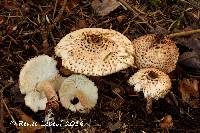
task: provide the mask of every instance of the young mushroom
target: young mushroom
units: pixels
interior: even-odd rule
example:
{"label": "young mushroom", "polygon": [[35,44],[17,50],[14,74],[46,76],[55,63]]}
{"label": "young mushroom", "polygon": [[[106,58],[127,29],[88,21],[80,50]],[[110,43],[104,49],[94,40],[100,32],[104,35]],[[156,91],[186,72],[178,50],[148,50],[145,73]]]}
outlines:
{"label": "young mushroom", "polygon": [[62,84],[63,79],[58,73],[58,71],[56,67],[57,62],[52,58],[46,55],[41,55],[33,58],[28,61],[27,62],[21,70],[20,72],[19,79],[19,84],[20,90],[22,94],[26,94],[25,99],[25,104],[29,107],[35,112],[39,110],[44,110],[46,106],[46,104],[49,100],[53,100],[58,101],[58,97],[56,93],[56,89],[60,88],[61,82]]}
{"label": "young mushroom", "polygon": [[65,79],[62,84],[61,87],[58,92],[59,92],[60,101],[61,103],[65,108],[75,112],[77,111],[82,113],[86,113],[96,105],[98,97],[98,89],[92,81],[87,78],[87,77],[82,75],[78,75],[74,74]]}
{"label": "young mushroom", "polygon": [[133,47],[130,40],[119,32],[110,29],[94,28],[85,28],[70,33],[63,37],[56,47],[55,50],[56,55],[62,58],[62,65],[72,71],[78,73],[94,76],[102,76],[117,72],[123,69],[125,69],[134,64],[134,58],[131,53],[133,53]]}
{"label": "young mushroom", "polygon": [[133,41],[133,45],[135,49],[135,54],[134,52],[135,58],[135,63],[137,67],[137,68],[141,69],[142,68],[146,68],[151,67],[156,68],[166,73],[170,73],[172,71],[176,68],[176,64],[178,59],[179,53],[178,49],[173,41],[166,37],[165,37],[162,39],[161,39],[154,34],[150,34],[148,35],[142,36],[138,38]]}
{"label": "young mushroom", "polygon": [[152,100],[157,100],[160,98],[164,98],[165,95],[170,91],[171,87],[171,82],[169,76],[163,72],[155,68],[145,68],[141,69],[132,76],[128,81],[128,82],[130,85],[134,85],[134,89],[137,93],[138,92],[142,91],[144,94],[144,96],[147,100],[147,104],[146,108],[148,113],[151,113],[152,104]]}

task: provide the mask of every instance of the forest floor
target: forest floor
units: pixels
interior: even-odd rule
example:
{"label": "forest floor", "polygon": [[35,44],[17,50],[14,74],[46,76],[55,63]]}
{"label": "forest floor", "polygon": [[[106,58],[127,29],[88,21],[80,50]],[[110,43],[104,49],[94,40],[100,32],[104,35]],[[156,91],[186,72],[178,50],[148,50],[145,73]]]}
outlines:
{"label": "forest floor", "polygon": [[[182,133],[195,133],[200,132],[200,111],[199,90],[200,68],[200,34],[198,29],[200,29],[200,2],[197,0],[120,0],[121,4],[114,0],[69,0],[65,1],[61,0],[1,0],[0,5],[0,95],[0,132],[9,132],[13,133],[18,132],[26,133],[41,132],[59,132],[78,133],[112,132],[143,133],[159,132]],[[71,126],[53,126],[45,128],[42,126],[45,116],[45,111],[40,111],[35,113],[24,104],[24,96],[20,92],[18,83],[20,70],[26,62],[31,58],[42,54],[46,54],[55,58],[54,48],[61,38],[73,31],[87,27],[93,27],[112,29],[120,32],[131,40],[146,34],[153,33],[165,35],[169,35],[176,44],[179,49],[180,54],[176,69],[169,74],[172,82],[172,86],[171,93],[164,98],[153,102],[152,114],[148,114],[145,109],[146,107],[146,101],[142,93],[136,93],[126,81],[138,70],[131,68],[107,76],[99,77],[89,77],[96,85],[99,89],[99,96],[97,104],[90,112],[85,114],[72,112],[61,107],[55,118],[57,123],[66,122],[82,122],[83,125]],[[20,121],[30,123],[37,122],[37,126],[17,126],[13,121],[19,124]],[[67,77],[73,73],[58,66],[61,74]],[[172,34],[180,32],[184,33],[181,36]],[[192,34],[187,34],[189,30],[195,32]],[[55,59],[60,62],[59,58]]]}

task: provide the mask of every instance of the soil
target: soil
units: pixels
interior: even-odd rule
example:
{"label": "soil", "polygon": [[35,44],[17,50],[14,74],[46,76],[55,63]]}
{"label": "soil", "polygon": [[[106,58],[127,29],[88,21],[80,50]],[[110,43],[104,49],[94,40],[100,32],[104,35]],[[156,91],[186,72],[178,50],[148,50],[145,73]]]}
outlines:
{"label": "soil", "polygon": [[[199,69],[189,67],[177,62],[177,68],[173,72],[169,74],[172,82],[172,87],[171,92],[174,94],[169,94],[164,98],[153,102],[152,114],[146,113],[146,100],[142,93],[136,93],[133,88],[126,82],[138,69],[130,68],[107,76],[99,77],[88,76],[96,85],[99,89],[99,96],[97,104],[90,112],[85,114],[72,112],[62,107],[61,106],[55,117],[57,123],[64,123],[76,121],[84,123],[82,127],[81,125],[71,127],[69,126],[62,126],[58,127],[54,126],[49,127],[44,130],[26,130],[17,127],[11,123],[12,120],[11,115],[17,122],[22,119],[20,114],[16,113],[16,109],[22,111],[33,120],[40,124],[44,124],[43,121],[45,117],[45,111],[40,111],[35,113],[24,104],[24,96],[20,92],[18,83],[20,70],[26,62],[31,58],[42,54],[46,54],[55,58],[54,48],[61,38],[72,31],[87,27],[110,28],[122,33],[131,40],[146,34],[153,33],[165,35],[172,33],[191,30],[200,28],[200,12],[198,0],[193,0],[189,3],[177,0],[165,0],[162,2],[159,0],[125,0],[138,14],[138,16],[128,9],[122,6],[119,7],[105,16],[99,16],[91,5],[91,1],[87,0],[67,0],[65,8],[63,5],[65,3],[61,0],[44,1],[46,0],[12,0],[4,0],[0,2],[0,88],[1,93],[0,112],[0,132],[57,132],[86,133],[103,132],[152,133],[159,132],[182,133],[187,132],[192,133],[196,133],[200,132],[200,107],[193,107],[189,104],[183,101],[179,88],[179,82],[184,78],[199,80]],[[182,44],[180,40],[187,41],[182,38],[192,38],[196,39],[200,42],[199,33],[195,36],[173,38],[179,49],[180,54],[193,50],[189,47]],[[173,126],[166,128],[160,128],[160,121],[167,115],[171,115],[173,122]],[[56,60],[59,62],[57,66],[63,76],[68,76],[73,73],[61,68],[61,60],[56,57]],[[200,103],[198,98],[197,106]]]}

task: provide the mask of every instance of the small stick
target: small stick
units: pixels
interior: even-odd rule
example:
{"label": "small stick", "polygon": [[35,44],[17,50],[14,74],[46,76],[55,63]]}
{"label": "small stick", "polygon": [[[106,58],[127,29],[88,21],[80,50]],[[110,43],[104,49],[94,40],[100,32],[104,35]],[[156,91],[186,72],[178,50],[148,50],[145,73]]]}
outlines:
{"label": "small stick", "polygon": [[188,4],[196,9],[200,10],[199,4],[198,6],[193,0],[190,0],[190,2],[184,0],[180,0],[180,2],[184,4]]}
{"label": "small stick", "polygon": [[16,127],[17,129],[18,127],[18,125],[16,121],[12,115],[4,100],[2,97],[2,101],[4,105],[4,106],[9,114]]}
{"label": "small stick", "polygon": [[61,18],[65,8],[67,4],[67,0],[64,0],[63,6],[62,7],[59,12],[59,13],[55,19],[54,20],[52,25],[50,25],[48,30],[51,31],[53,28],[58,22]]}
{"label": "small stick", "polygon": [[53,16],[53,20],[54,18],[57,6],[58,0],[56,0],[56,2],[54,7]]}
{"label": "small stick", "polygon": [[174,33],[167,35],[171,38],[177,37],[188,36],[196,33],[200,33],[200,29],[195,29],[197,30],[186,31],[175,33]]}
{"label": "small stick", "polygon": [[151,29],[155,29],[149,24],[147,23],[149,22],[147,22],[140,16],[139,15],[128,3],[123,0],[117,0],[128,9],[133,12],[134,15],[136,16],[145,23],[146,23],[146,25]]}
{"label": "small stick", "polygon": [[11,40],[13,42],[18,45],[20,44],[12,37],[13,36],[7,35]]}

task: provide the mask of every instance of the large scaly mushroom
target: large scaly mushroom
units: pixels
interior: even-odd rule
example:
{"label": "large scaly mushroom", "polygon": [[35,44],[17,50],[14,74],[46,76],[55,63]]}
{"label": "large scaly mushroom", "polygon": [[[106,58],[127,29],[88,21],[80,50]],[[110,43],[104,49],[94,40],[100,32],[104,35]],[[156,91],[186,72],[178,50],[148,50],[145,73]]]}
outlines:
{"label": "large scaly mushroom", "polygon": [[135,57],[135,63],[136,67],[140,69],[143,68],[148,68],[153,67],[151,68],[156,68],[166,73],[169,73],[175,69],[179,54],[178,49],[175,44],[170,38],[166,37],[165,37],[162,39],[161,39],[154,34],[148,34],[150,35],[145,35],[133,40],[132,44],[133,44],[135,51],[134,55]]}
{"label": "large scaly mushroom", "polygon": [[70,33],[63,37],[57,45],[55,49],[56,55],[62,58],[62,65],[68,69],[74,72],[94,76],[102,76],[114,73],[127,68],[134,65],[134,58],[132,54],[133,52],[133,46],[128,38],[123,35],[115,30],[98,28],[85,28]]}

